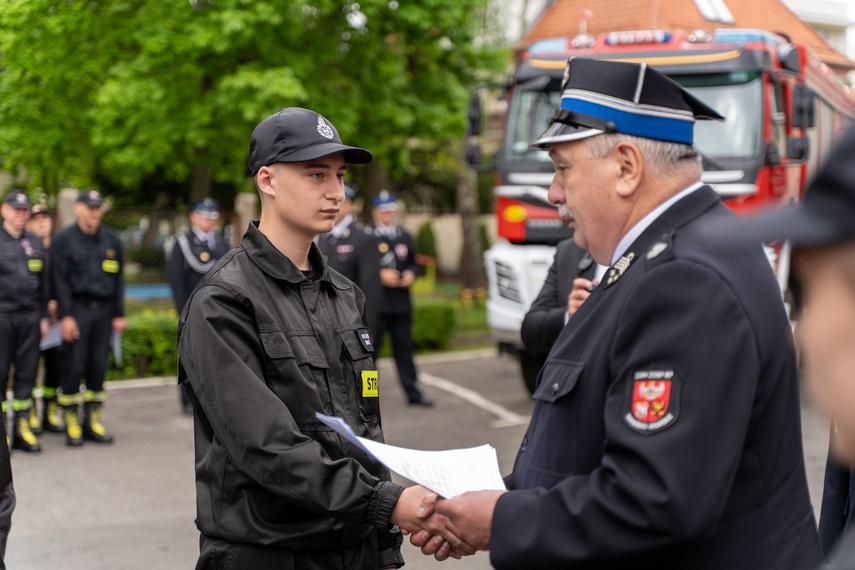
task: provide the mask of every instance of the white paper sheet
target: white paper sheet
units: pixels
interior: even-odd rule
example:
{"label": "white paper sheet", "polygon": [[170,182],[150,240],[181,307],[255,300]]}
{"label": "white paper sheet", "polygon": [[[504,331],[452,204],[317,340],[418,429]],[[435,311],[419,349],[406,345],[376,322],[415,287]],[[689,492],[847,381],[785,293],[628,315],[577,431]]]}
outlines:
{"label": "white paper sheet", "polygon": [[506,488],[501,476],[495,449],[487,444],[472,448],[437,451],[423,451],[398,447],[377,442],[357,436],[353,431],[342,419],[317,413],[316,415],[320,420],[347,439],[367,452],[394,472],[446,498],[453,497],[468,491],[483,490],[502,490]]}
{"label": "white paper sheet", "polygon": [[63,343],[60,332],[60,325],[58,322],[50,326],[47,335],[41,339],[39,349],[42,351],[61,345]]}

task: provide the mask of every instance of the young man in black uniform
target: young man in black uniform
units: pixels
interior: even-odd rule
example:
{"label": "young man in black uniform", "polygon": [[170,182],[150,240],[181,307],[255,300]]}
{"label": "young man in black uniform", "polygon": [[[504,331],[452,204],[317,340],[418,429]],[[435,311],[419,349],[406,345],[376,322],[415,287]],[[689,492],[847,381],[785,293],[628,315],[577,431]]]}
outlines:
{"label": "young man in black uniform", "polygon": [[24,229],[29,216],[31,203],[27,194],[21,191],[11,191],[0,208],[3,220],[0,232],[0,376],[3,380],[4,393],[2,408],[5,418],[7,403],[5,396],[5,381],[9,376],[10,365],[14,362],[15,368],[13,383],[14,397],[12,404],[15,416],[11,447],[30,452],[42,451],[38,440],[31,428],[29,418],[33,404],[32,392],[35,385],[38,369],[40,340],[47,332],[47,274],[45,266],[45,253],[40,239]]}
{"label": "young man in black uniform", "polygon": [[[84,439],[99,443],[110,443],[112,439],[101,422],[101,409],[106,398],[104,383],[110,347],[111,333],[121,334],[127,326],[124,310],[123,250],[119,238],[108,229],[101,227],[103,198],[98,190],[86,189],[81,191],[74,206],[77,222],[57,233],[50,249],[52,291],[57,301],[57,310],[63,344],[62,348],[63,374],[61,390],[58,399],[66,429],[66,443],[71,446],[81,446]],[[79,416],[80,382],[85,378],[86,388],[84,399],[84,416],[82,427]]]}
{"label": "young man in black uniform", "polygon": [[[211,198],[205,198],[192,205],[189,216],[191,227],[187,232],[176,234],[169,256],[167,272],[176,311],[180,314],[192,291],[204,275],[230,248],[220,232],[215,231],[215,225],[220,216],[218,202]],[[178,387],[184,413],[192,414],[192,407],[184,388]]]}
{"label": "young man in black uniform", "polygon": [[436,511],[449,517],[452,531],[475,547],[490,549],[491,563],[497,568],[639,568],[711,570],[802,569],[819,566],[821,550],[807,486],[801,436],[798,380],[791,331],[776,279],[759,243],[728,250],[701,235],[699,225],[735,219],[711,187],[702,185],[700,153],[691,145],[695,119],[722,119],[714,110],[647,64],[591,60],[569,58],[559,107],[550,126],[533,146],[548,150],[557,170],[548,197],[572,216],[576,243],[611,268],[563,329],[545,364],[534,397],[536,405],[505,492],[480,491],[436,502]]}
{"label": "young man in black uniform", "polygon": [[382,285],[380,316],[376,339],[378,350],[382,345],[384,332],[390,333],[393,354],[400,381],[410,405],[430,407],[434,405],[432,401],[425,398],[417,387],[417,373],[413,359],[412,316],[413,311],[410,288],[414,281],[417,269],[414,244],[409,232],[395,223],[398,207],[396,198],[384,189],[372,202],[375,234],[378,239],[378,248],[380,255],[380,278]]}
{"label": "young man in black uniform", "polygon": [[344,198],[343,179],[349,163],[368,163],[373,157],[367,150],[343,145],[335,129],[324,117],[304,108],[285,108],[261,122],[252,133],[248,163],[261,197],[261,219],[250,224],[240,244],[218,261],[192,293],[178,323],[179,380],[187,387],[194,409],[196,451],[197,525],[201,533],[198,569],[251,568],[261,570],[375,570],[401,567],[400,534],[394,524],[419,524],[415,513],[426,491],[418,487],[403,489],[390,481],[390,473],[379,462],[343,440],[315,416],[318,412],[340,416],[361,436],[381,442],[378,381],[373,348],[364,319],[365,297],[351,282],[327,266],[313,238],[332,229]]}
{"label": "young man in black uniform", "polygon": [[366,320],[371,335],[376,340],[382,291],[381,287],[378,242],[372,228],[357,221],[353,211],[354,189],[345,182],[345,198],[336,224],[330,233],[320,235],[317,242],[320,250],[330,268],[334,269],[349,279],[360,288],[365,296]]}

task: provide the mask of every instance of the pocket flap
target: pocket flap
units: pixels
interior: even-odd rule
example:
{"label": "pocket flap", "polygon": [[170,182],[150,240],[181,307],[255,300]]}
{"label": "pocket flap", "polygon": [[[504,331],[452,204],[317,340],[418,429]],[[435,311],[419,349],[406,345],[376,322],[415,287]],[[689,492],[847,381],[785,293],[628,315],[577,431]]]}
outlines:
{"label": "pocket flap", "polygon": [[341,333],[342,340],[352,360],[356,361],[374,355],[374,347],[367,328],[346,330]]}
{"label": "pocket flap", "polygon": [[261,331],[260,336],[265,352],[270,359],[294,358],[298,365],[307,363],[318,368],[328,368],[328,364],[317,339],[313,332],[302,333],[298,332],[292,332],[287,335],[281,331]]}
{"label": "pocket flap", "polygon": [[532,397],[536,400],[552,403],[565,396],[574,389],[584,368],[584,363],[552,359],[547,361],[542,371],[538,386]]}

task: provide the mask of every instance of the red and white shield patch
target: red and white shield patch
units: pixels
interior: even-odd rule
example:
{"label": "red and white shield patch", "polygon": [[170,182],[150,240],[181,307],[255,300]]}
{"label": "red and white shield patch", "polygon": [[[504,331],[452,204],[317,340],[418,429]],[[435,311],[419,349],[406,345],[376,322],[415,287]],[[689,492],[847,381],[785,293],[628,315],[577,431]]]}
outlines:
{"label": "red and white shield patch", "polygon": [[630,409],[624,417],[628,425],[635,430],[644,433],[654,433],[672,424],[677,419],[678,411],[680,383],[673,370],[644,370],[635,372],[630,383],[631,391],[629,401]]}

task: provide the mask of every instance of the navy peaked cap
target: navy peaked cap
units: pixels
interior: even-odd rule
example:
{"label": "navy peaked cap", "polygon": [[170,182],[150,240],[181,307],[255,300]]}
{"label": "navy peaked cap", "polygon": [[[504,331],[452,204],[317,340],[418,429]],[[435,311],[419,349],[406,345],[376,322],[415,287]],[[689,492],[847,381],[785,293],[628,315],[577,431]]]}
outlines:
{"label": "navy peaked cap", "polygon": [[195,212],[203,217],[211,219],[219,219],[219,205],[217,201],[209,197],[207,197],[194,203],[191,207],[191,212]]}
{"label": "navy peaked cap", "polygon": [[397,210],[397,200],[394,195],[385,190],[381,190],[378,196],[372,200],[372,206],[382,211]]}
{"label": "navy peaked cap", "polygon": [[344,185],[344,190],[346,199],[350,200],[354,200],[356,192],[352,185],[349,183],[345,182]]}
{"label": "navy peaked cap", "polygon": [[586,138],[608,132],[615,132],[658,140],[687,144],[693,144],[693,128],[695,120],[702,119],[725,120],[721,115],[667,76],[645,63],[632,63],[569,57],[565,71],[560,107],[554,114],[552,125],[530,146],[545,151],[551,143],[564,142]]}

